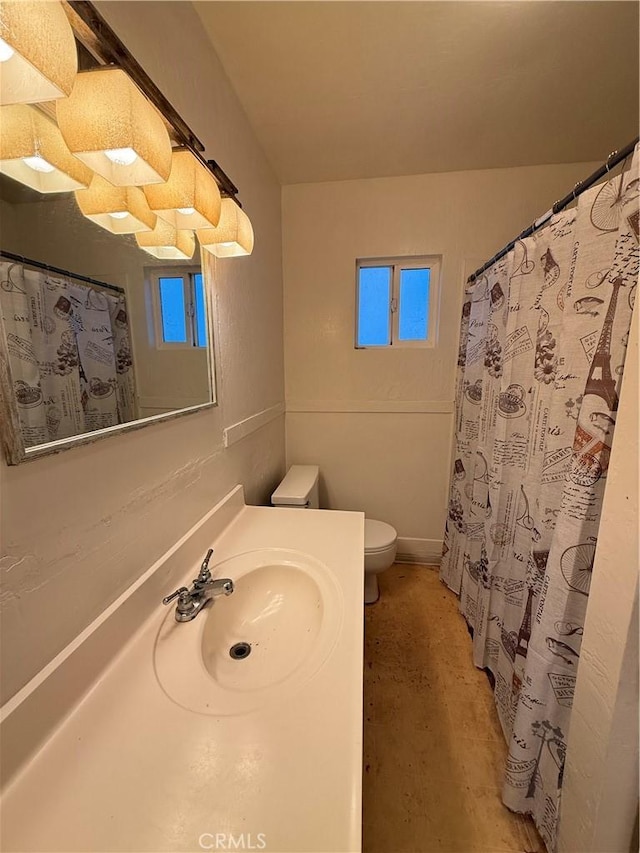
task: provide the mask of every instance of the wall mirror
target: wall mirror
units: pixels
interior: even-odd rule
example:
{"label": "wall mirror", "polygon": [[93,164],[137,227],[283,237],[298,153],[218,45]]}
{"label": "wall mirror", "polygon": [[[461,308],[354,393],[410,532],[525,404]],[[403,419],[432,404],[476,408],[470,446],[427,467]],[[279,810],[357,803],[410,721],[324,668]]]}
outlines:
{"label": "wall mirror", "polygon": [[139,248],[131,235],[112,235],[83,217],[72,196],[42,197],[2,175],[0,179],[0,219],[2,226],[0,265],[0,306],[3,326],[0,341],[7,376],[4,389],[12,412],[3,422],[13,433],[4,440],[14,462],[132,426],[137,427],[161,418],[200,409],[215,402],[212,343],[205,286],[198,255],[188,262],[156,260]]}
{"label": "wall mirror", "polygon": [[[200,244],[219,257],[251,253],[253,233],[236,197],[237,190],[215,161],[204,161],[202,145],[90,2],[70,2],[9,4],[1,35],[17,57],[3,62],[3,70],[24,57],[38,71],[41,94],[23,96],[32,81],[18,72],[13,93],[11,69],[3,76],[0,154],[0,379],[2,386],[2,440],[9,465],[125,431],[216,405],[212,314],[209,287],[201,265]],[[104,80],[124,94],[114,110],[128,116],[130,138],[141,141],[140,154],[121,142],[97,143],[89,138],[105,101]],[[69,40],[71,72],[57,55],[55,69],[42,69],[36,35],[60,26],[57,46]],[[54,74],[68,78],[66,93],[51,89]],[[102,132],[111,138],[117,118],[109,115]],[[96,89],[92,101],[80,91],[90,85]],[[132,125],[148,110],[139,130]],[[70,186],[50,182],[71,178]],[[37,19],[40,14],[52,15],[50,22]],[[236,233],[222,222],[232,219]],[[147,131],[156,125],[157,140]],[[193,197],[183,194],[192,186]]]}

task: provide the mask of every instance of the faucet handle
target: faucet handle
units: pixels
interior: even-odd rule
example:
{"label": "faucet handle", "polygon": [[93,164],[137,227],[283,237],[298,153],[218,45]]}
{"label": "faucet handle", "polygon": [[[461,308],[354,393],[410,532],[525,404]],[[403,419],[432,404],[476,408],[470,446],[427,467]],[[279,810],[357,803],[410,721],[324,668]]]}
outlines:
{"label": "faucet handle", "polygon": [[211,575],[210,571],[208,567],[210,559],[213,554],[213,548],[209,548],[207,552],[201,566],[199,574],[198,581],[203,582],[209,581],[211,579]]}
{"label": "faucet handle", "polygon": [[176,598],[180,596],[185,594],[189,595],[189,591],[187,587],[181,587],[170,595],[162,599],[163,605],[167,605]]}

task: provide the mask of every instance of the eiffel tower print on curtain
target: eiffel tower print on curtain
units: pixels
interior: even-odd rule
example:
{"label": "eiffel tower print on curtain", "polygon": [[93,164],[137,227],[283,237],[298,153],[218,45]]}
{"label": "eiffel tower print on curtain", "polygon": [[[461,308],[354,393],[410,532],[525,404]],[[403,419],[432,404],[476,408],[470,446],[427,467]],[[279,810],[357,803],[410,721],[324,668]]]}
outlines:
{"label": "eiffel tower print on curtain", "polygon": [[611,412],[616,412],[618,404],[617,384],[611,372],[611,337],[619,290],[623,283],[622,277],[618,276],[613,282],[613,290],[601,332],[589,372],[585,389],[585,395],[596,395],[603,399]]}
{"label": "eiffel tower print on curtain", "polygon": [[573,445],[574,456],[572,462],[570,477],[575,484],[586,486],[592,486],[607,469],[611,446],[611,436],[619,400],[616,381],[611,368],[611,348],[612,332],[620,288],[624,286],[623,276],[616,276],[612,283],[612,292],[602,328],[587,377]]}

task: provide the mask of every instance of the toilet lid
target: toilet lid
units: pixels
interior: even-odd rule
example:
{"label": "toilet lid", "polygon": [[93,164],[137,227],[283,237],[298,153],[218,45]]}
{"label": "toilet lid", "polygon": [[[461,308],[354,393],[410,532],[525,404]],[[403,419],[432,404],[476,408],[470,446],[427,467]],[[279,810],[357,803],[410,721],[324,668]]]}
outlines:
{"label": "toilet lid", "polygon": [[397,537],[397,532],[392,526],[384,522],[370,519],[365,519],[365,551],[370,552],[384,550],[395,544]]}

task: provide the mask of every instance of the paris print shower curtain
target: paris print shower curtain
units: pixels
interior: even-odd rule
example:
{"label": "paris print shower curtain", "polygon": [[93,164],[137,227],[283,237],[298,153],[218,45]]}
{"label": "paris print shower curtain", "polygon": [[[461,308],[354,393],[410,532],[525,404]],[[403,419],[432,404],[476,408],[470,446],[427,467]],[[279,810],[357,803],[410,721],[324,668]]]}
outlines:
{"label": "paris print shower curtain", "polygon": [[0,302],[10,370],[23,440],[29,447],[136,419],[136,401],[129,326],[124,294],[112,294],[75,280],[28,268],[19,263],[0,261]]}
{"label": "paris print shower curtain", "polygon": [[639,266],[638,147],[628,171],[580,195],[577,207],[554,216],[546,227],[523,241],[467,288],[463,308],[456,396],[456,448],[441,571],[442,580],[460,597],[460,608],[473,632],[474,664],[489,669],[495,680],[495,702],[509,748],[502,799],[514,811],[532,814],[549,850],[555,846],[565,752],[600,515]]}

